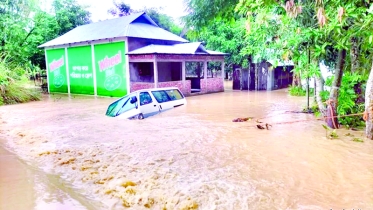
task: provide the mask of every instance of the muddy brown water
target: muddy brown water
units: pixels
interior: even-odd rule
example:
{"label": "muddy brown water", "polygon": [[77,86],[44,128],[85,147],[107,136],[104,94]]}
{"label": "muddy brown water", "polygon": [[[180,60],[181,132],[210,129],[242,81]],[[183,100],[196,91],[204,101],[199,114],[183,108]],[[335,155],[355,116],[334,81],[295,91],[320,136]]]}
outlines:
{"label": "muddy brown water", "polygon": [[[321,121],[308,114],[298,114],[287,112],[301,110],[307,102],[304,97],[290,97],[285,89],[271,92],[248,92],[228,90],[221,93],[187,97],[188,104],[141,121],[110,118],[104,115],[107,107],[114,99],[83,96],[49,95],[39,102],[0,107],[0,137],[2,145],[17,155],[1,150],[0,199],[2,209],[23,203],[18,209],[51,209],[50,204],[62,209],[162,209],[373,209],[373,142],[364,138],[363,132],[339,129],[337,133],[340,138],[331,140],[327,138]],[[253,117],[249,122],[231,122],[237,117]],[[258,130],[256,125],[271,124],[270,130]],[[352,138],[360,138],[365,142],[354,142]]]}

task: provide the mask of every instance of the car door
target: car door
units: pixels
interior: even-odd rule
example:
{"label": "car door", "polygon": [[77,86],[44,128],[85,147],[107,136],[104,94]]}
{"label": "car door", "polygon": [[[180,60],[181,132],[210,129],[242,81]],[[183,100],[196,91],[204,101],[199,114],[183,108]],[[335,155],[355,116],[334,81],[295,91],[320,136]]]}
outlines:
{"label": "car door", "polygon": [[160,112],[158,104],[151,96],[149,92],[145,91],[139,93],[140,103],[140,109],[145,118],[156,114]]}

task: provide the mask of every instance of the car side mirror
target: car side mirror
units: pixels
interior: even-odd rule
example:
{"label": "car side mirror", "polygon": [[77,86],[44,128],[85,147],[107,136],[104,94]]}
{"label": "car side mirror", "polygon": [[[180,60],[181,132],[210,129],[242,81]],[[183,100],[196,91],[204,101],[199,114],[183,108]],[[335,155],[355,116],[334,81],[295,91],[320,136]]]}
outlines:
{"label": "car side mirror", "polygon": [[137,102],[137,98],[138,97],[135,96],[131,97],[131,99],[130,103],[133,104]]}

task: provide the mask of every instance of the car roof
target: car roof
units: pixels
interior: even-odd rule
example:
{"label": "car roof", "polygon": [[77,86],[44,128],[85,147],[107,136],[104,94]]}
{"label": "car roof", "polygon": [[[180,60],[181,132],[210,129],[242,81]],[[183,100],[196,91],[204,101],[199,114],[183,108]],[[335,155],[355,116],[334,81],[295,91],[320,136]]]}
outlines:
{"label": "car roof", "polygon": [[165,87],[163,88],[156,88],[144,89],[138,90],[134,92],[133,92],[130,94],[138,92],[150,91],[165,90],[169,90],[176,89],[180,91],[178,87]]}

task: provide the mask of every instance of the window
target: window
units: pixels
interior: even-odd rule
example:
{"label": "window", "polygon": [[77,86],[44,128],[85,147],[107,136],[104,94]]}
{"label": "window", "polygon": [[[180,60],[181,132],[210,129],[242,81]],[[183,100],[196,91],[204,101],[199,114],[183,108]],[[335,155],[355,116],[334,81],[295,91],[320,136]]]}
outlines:
{"label": "window", "polygon": [[152,92],[158,103],[161,103],[171,101],[171,99],[168,95],[164,90],[159,90],[161,91],[152,91]]}
{"label": "window", "polygon": [[168,95],[171,99],[172,100],[178,100],[183,98],[182,94],[178,91],[180,90],[174,89],[172,90],[165,90]]}
{"label": "window", "polygon": [[183,98],[182,94],[176,89],[171,89],[173,90],[168,90],[152,91],[152,92],[154,96],[158,102],[159,103],[161,103],[171,101],[178,100]]}
{"label": "window", "polygon": [[135,95],[130,95],[118,100],[110,105],[107,110],[106,115],[113,117],[117,116],[136,107],[136,103],[131,104],[131,98]]}
{"label": "window", "polygon": [[149,93],[147,92],[141,92],[140,95],[140,106],[145,105],[151,103],[152,103],[152,99]]}

